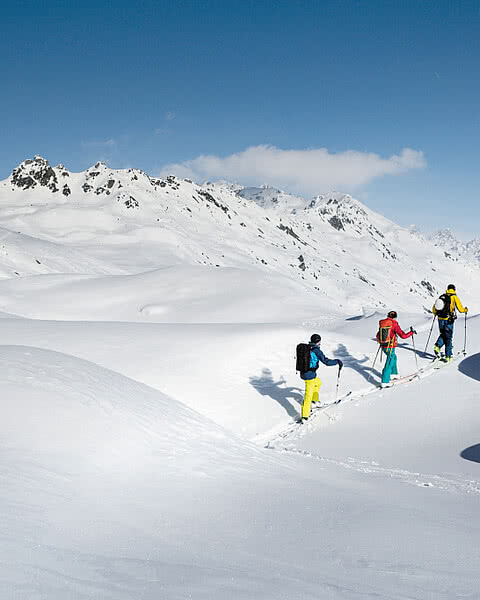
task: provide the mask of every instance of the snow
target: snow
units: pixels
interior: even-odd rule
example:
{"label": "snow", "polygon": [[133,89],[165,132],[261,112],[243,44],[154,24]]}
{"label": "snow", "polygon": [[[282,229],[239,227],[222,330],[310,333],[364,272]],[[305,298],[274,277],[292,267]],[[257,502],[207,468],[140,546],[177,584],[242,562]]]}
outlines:
{"label": "snow", "polygon": [[[135,169],[113,170],[100,163],[84,172],[72,174],[62,166],[52,168],[44,158],[36,157],[34,161],[24,161],[0,187],[0,228],[60,246],[58,254],[63,256],[67,249],[81,254],[84,263],[71,256],[72,267],[59,266],[56,273],[135,274],[175,265],[192,266],[232,267],[290,279],[297,284],[299,297],[307,290],[316,296],[323,312],[329,313],[332,304],[346,314],[357,314],[364,309],[384,310],[389,305],[418,312],[429,310],[435,298],[445,290],[444,272],[461,288],[480,294],[477,264],[446,257],[444,249],[378,215],[347,194],[332,192],[319,195],[310,201],[292,197],[273,188],[240,188],[222,183],[199,185],[173,177],[155,178]],[[32,251],[32,261],[23,263],[19,276],[48,272],[44,267],[40,272],[34,258],[43,263],[41,246]],[[94,261],[92,268],[83,265],[86,260]],[[272,197],[282,200],[273,204]],[[62,190],[68,185],[68,196]]]}
{"label": "snow", "polygon": [[[269,203],[278,191],[268,188],[246,192],[225,183],[197,185],[177,180],[156,180],[137,170],[114,172],[101,163],[78,175],[38,158],[20,167],[16,177],[28,190],[8,180],[0,185],[0,221],[4,228],[0,259],[0,315],[1,319],[0,388],[3,409],[0,427],[0,574],[2,599],[197,599],[254,598],[299,600],[376,598],[429,600],[479,597],[480,470],[479,445],[480,317],[474,303],[480,289],[479,268],[448,259],[425,239],[402,229],[343,194],[326,194],[304,209],[295,200]],[[432,322],[425,310],[448,282],[455,281],[463,303],[469,306],[467,356],[436,371],[423,353]],[[324,353],[345,361],[336,395],[337,368],[320,367],[321,399],[328,407],[315,410],[306,425],[296,423],[304,386],[295,371],[294,347],[315,332],[321,333]],[[400,326],[418,330],[414,347],[410,339],[399,343],[399,370],[405,375],[423,368],[420,378],[387,390],[377,389],[381,365],[372,366],[377,349],[374,335],[387,306],[398,309]],[[305,262],[325,260],[322,277],[287,264],[299,256],[299,245]],[[456,322],[455,351],[464,348],[464,315]],[[135,196],[139,210],[120,206],[116,192]],[[308,247],[278,227],[279,223],[296,231]],[[78,192],[85,183],[112,192]],[[343,230],[328,224],[334,216],[342,221]],[[201,189],[212,195],[200,205]],[[67,181],[72,194],[60,192]]]}
{"label": "snow", "polygon": [[476,238],[466,242],[459,241],[451,230],[447,228],[439,231],[432,235],[428,236],[429,240],[436,246],[441,248],[451,257],[456,261],[460,260],[469,263],[473,263],[480,262],[480,239]]}
{"label": "snow", "polygon": [[[299,285],[284,277],[261,274],[250,269],[176,266],[146,273],[92,278],[85,275],[67,275],[61,274],[36,276],[0,281],[0,304],[4,310],[15,309],[16,314],[43,319],[155,321],[166,322],[206,322],[210,323],[275,322],[286,320],[292,312],[312,318],[317,312],[317,300],[313,294],[307,292],[300,295]],[[31,298],[34,294],[38,302],[31,313]],[[327,303],[331,311],[335,310],[333,304]]]}

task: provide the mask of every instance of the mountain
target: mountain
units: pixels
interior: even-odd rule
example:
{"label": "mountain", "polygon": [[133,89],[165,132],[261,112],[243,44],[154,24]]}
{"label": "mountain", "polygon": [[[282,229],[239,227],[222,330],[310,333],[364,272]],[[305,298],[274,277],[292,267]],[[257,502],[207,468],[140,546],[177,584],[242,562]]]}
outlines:
{"label": "mountain", "polygon": [[302,198],[286,193],[271,186],[265,185],[259,188],[255,187],[247,187],[236,190],[238,196],[254,202],[263,208],[280,209],[295,214],[298,209],[304,209],[306,206],[306,201]]}
{"label": "mountain", "polygon": [[[452,260],[440,246],[390,222],[349,195],[336,192],[320,195],[309,202],[270,187],[248,188],[221,182],[198,185],[189,180],[170,176],[157,178],[137,169],[113,170],[101,162],[80,173],[69,172],[62,164],[52,167],[46,159],[37,156],[21,163],[0,186],[0,226],[4,231],[4,254],[0,261],[0,272],[5,278],[40,274],[38,266],[63,255],[67,257],[40,272],[79,273],[86,275],[138,273],[177,265],[215,268],[234,267],[241,283],[241,270],[256,271],[278,279],[278,290],[284,290],[286,280],[291,281],[300,299],[304,293],[308,303],[318,304],[318,314],[330,311],[357,313],[372,308],[394,307],[401,310],[429,310],[435,297],[449,281],[455,281],[459,290],[469,288],[480,292],[480,271],[477,265]],[[20,262],[17,269],[6,257],[13,235],[22,236],[21,241],[36,240],[35,260]],[[275,289],[275,278],[269,284]]]}
{"label": "mountain", "polygon": [[[2,320],[0,454],[1,492],[0,596],[7,599],[83,600],[93,598],[123,600],[261,598],[356,600],[360,598],[477,598],[480,581],[478,565],[479,423],[480,319],[471,300],[478,294],[478,267],[449,257],[424,237],[399,227],[346,194],[332,192],[304,202],[262,187],[254,192],[221,181],[200,186],[172,177],[157,179],[135,169],[114,170],[100,163],[79,174],[38,158],[22,163],[0,186],[0,316]],[[430,336],[431,314],[421,314],[448,281],[455,281],[472,312],[455,331],[456,361],[437,371],[422,348],[432,349],[436,334]],[[398,345],[398,366],[401,374],[418,373],[419,378],[386,390],[377,387],[381,369],[374,336],[384,304],[410,312],[400,314],[403,327],[413,326],[419,335]],[[295,368],[295,346],[320,331],[325,355],[343,360],[344,369],[321,365],[321,395],[307,423],[297,423],[304,388]]]}
{"label": "mountain", "polygon": [[436,246],[443,250],[446,256],[456,261],[461,260],[466,262],[479,263],[480,265],[480,238],[473,239],[468,242],[462,242],[457,239],[452,231],[447,228],[429,236],[429,240]]}

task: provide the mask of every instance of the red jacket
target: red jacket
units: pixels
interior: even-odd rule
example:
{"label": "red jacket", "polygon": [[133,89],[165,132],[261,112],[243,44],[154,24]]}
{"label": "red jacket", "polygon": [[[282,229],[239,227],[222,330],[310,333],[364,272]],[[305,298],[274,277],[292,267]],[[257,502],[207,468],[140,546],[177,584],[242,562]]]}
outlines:
{"label": "red jacket", "polygon": [[[412,331],[405,333],[401,328],[396,320],[391,318],[387,318],[380,321],[380,326],[385,327],[389,325],[391,326],[390,341],[386,343],[381,343],[382,347],[388,347],[393,348],[397,347],[397,335],[403,339],[407,339],[413,335]],[[377,332],[377,340],[380,344],[379,338]]]}

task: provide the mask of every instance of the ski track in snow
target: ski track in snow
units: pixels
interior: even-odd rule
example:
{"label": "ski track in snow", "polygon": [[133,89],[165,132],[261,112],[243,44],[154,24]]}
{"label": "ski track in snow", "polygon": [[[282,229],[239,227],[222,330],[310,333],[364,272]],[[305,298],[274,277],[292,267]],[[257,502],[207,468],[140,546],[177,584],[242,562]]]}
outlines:
{"label": "ski track in snow", "polygon": [[278,446],[274,444],[268,444],[266,448],[272,449],[278,452],[298,455],[362,473],[373,475],[381,475],[402,481],[408,484],[420,487],[437,488],[435,489],[453,493],[471,493],[480,495],[480,481],[458,479],[435,475],[424,474],[396,468],[383,467],[374,461],[362,461],[349,457],[348,460],[342,460],[319,456],[307,451],[295,449],[294,447],[282,446]]}
{"label": "ski track in snow", "polygon": [[[335,459],[314,454],[308,451],[295,448],[294,441],[317,429],[316,422],[325,414],[330,421],[335,421],[336,417],[329,414],[328,409],[333,409],[341,404],[345,404],[376,393],[384,392],[387,390],[377,387],[373,387],[362,390],[348,392],[336,401],[312,409],[311,415],[308,423],[299,423],[295,421],[286,428],[276,433],[273,438],[264,443],[264,447],[278,452],[301,456],[370,475],[381,475],[402,481],[408,484],[420,487],[433,488],[452,493],[471,493],[480,495],[480,482],[475,480],[448,477],[412,472],[404,469],[385,467],[374,461],[363,461],[350,457],[346,460]],[[397,382],[393,387],[400,385],[417,382],[426,377],[435,374],[438,370],[435,360],[433,363],[420,370],[415,378]],[[454,359],[454,363],[464,354],[459,352]],[[291,445],[283,445],[289,440],[291,441]]]}
{"label": "ski track in snow", "polygon": [[[358,390],[352,390],[348,392],[335,401],[312,408],[309,423],[301,424],[295,421],[290,422],[288,426],[276,431],[272,430],[263,436],[259,436],[257,440],[264,440],[265,446],[271,447],[276,441],[280,440],[293,439],[301,437],[312,430],[317,419],[324,415],[331,421],[335,421],[336,417],[329,414],[328,409],[333,409],[341,404],[344,405],[355,400],[374,394],[384,392],[388,389],[392,389],[398,386],[413,383],[433,374],[437,371],[433,363],[422,369],[416,374],[412,374],[412,379],[407,376],[393,385],[392,388],[388,388],[384,389],[379,387],[372,382],[372,387]],[[272,434],[275,437],[271,438]]]}

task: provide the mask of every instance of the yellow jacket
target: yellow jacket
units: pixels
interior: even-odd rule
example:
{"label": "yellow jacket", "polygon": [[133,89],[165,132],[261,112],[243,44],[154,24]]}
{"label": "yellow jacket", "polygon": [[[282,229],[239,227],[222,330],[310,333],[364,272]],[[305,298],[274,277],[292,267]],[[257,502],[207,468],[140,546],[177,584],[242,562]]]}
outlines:
{"label": "yellow jacket", "polygon": [[[454,289],[448,288],[445,293],[450,297],[450,313],[454,313],[456,308],[461,313],[468,312],[463,306]],[[435,304],[432,308],[433,315],[436,315],[437,311],[436,311]],[[441,318],[443,317],[438,317],[439,320],[448,320],[450,317]]]}

